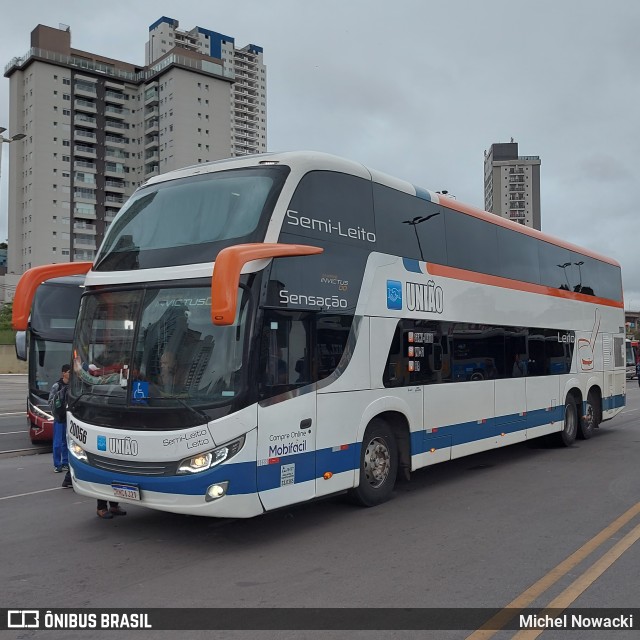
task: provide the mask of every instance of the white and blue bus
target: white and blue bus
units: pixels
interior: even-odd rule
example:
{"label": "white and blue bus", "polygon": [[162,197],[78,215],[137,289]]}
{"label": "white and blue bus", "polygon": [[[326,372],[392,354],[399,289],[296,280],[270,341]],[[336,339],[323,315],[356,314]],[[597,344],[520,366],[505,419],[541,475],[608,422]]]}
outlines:
{"label": "white and blue bus", "polygon": [[324,154],[295,152],[244,157],[194,166],[152,178],[134,193],[112,224],[93,264],[43,266],[24,275],[17,290],[13,321],[19,329],[35,282],[63,271],[87,272],[74,341],[74,370],[69,391],[68,436],[74,489],[82,495],[123,501],[172,512],[222,517],[250,517],[279,507],[345,491],[368,507],[390,498],[396,479],[428,465],[546,435],[569,447],[577,437],[589,438],[600,423],[613,417],[625,406],[625,323],[620,267],[615,261],[355,163]]}

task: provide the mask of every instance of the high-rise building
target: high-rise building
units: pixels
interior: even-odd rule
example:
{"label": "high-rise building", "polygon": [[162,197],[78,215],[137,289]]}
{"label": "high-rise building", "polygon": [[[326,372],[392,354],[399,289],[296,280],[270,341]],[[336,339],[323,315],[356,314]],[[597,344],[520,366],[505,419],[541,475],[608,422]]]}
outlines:
{"label": "high-rise building", "polygon": [[178,21],[167,17],[162,17],[149,27],[149,40],[146,46],[146,64],[151,64],[163,57],[174,47],[179,47],[223,62],[224,68],[233,72],[235,81],[231,87],[230,105],[232,117],[231,148],[234,156],[266,151],[266,68],[263,62],[263,49],[256,45],[250,44],[240,49],[235,49],[235,38],[197,26],[189,31],[180,30]]}
{"label": "high-rise building", "polygon": [[523,225],[540,230],[541,226],[540,185],[540,158],[536,156],[518,156],[518,143],[512,140],[508,143],[498,143],[492,144],[489,151],[484,153],[484,197],[486,210]]}
{"label": "high-rise building", "polygon": [[163,17],[150,26],[144,67],[71,48],[71,30],[65,25],[55,28],[38,25],[31,34],[31,47],[26,55],[10,60],[4,71],[10,82],[10,132],[27,134],[24,139],[10,145],[8,240],[8,274],[20,274],[30,266],[58,262],[92,260],[111,221],[136,187],[151,176],[183,166],[233,156],[266,151],[266,83],[262,49],[254,44],[236,51],[233,39],[199,27],[189,32],[180,32],[177,21]]}

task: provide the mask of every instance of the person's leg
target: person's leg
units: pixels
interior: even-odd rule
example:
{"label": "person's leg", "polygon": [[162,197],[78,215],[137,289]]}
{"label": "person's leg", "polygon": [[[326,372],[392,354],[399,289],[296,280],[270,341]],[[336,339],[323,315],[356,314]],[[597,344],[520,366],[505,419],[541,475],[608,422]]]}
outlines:
{"label": "person's leg", "polygon": [[52,445],[53,455],[53,462],[55,470],[57,471],[61,470],[62,462],[62,453],[61,448],[64,435],[64,425],[54,420],[53,429],[53,441]]}
{"label": "person's leg", "polygon": [[66,434],[66,420],[62,425],[62,435],[60,451],[61,457],[61,462],[62,466],[68,468],[69,464],[68,459],[68,448]]}
{"label": "person's leg", "polygon": [[125,510],[120,507],[118,502],[110,502],[110,513],[114,515],[119,515],[123,516],[127,514],[126,510]]}
{"label": "person's leg", "polygon": [[99,499],[97,501],[97,514],[99,518],[105,519],[109,519],[113,518],[113,514],[109,510],[107,505],[107,501]]}

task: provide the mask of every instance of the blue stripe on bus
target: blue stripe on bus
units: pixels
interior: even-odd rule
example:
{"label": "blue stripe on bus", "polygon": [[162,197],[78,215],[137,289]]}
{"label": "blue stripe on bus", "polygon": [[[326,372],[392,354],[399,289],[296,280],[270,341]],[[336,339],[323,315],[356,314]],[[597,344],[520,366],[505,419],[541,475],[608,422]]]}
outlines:
{"label": "blue stripe on bus", "polygon": [[[71,461],[77,478],[83,481],[108,485],[115,481],[138,485],[141,490],[182,495],[203,495],[212,483],[229,480],[229,495],[247,494],[279,488],[281,484],[281,465],[295,464],[295,484],[320,479],[325,472],[338,473],[358,470],[362,443],[350,443],[342,448],[332,447],[279,458],[277,463],[258,466],[255,462],[233,463],[224,464],[207,472],[187,476],[153,477],[114,473],[95,468],[76,460]],[[411,456],[428,452],[431,448],[440,449],[471,443],[504,433],[513,433],[563,420],[564,406],[559,406],[548,410],[544,409],[531,411],[523,415],[517,414],[505,415],[479,422],[474,421],[443,426],[430,433],[421,430],[410,432]],[[603,411],[625,406],[625,394],[602,399]]]}
{"label": "blue stripe on bus", "polygon": [[413,185],[416,192],[416,196],[421,199],[431,202],[432,200],[431,196],[428,190],[425,189],[421,187]]}
{"label": "blue stripe on bus", "polygon": [[75,475],[80,481],[109,485],[113,482],[127,483],[136,485],[142,490],[185,495],[204,495],[208,487],[216,482],[229,481],[229,495],[236,494],[250,494],[256,492],[256,462],[235,463],[231,462],[208,471],[192,475],[176,476],[151,477],[138,475],[116,473],[96,468],[75,460],[70,456]]}
{"label": "blue stripe on bus", "polygon": [[405,269],[410,272],[420,273],[424,273],[420,266],[420,262],[418,260],[406,258],[403,258],[403,261]]}

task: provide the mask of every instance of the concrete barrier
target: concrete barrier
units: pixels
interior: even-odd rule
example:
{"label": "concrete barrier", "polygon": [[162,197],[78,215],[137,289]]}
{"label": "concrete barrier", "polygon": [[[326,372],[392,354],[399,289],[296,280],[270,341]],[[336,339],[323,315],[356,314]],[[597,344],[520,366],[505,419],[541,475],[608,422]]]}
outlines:
{"label": "concrete barrier", "polygon": [[27,362],[21,361],[16,358],[14,345],[0,345],[0,373],[19,373],[26,374],[28,371]]}

